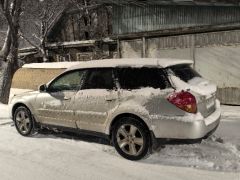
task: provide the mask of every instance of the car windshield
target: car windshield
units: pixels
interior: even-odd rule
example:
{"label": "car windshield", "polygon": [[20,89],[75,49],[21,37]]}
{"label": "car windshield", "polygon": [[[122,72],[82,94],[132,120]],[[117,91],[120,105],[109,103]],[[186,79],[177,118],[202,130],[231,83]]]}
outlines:
{"label": "car windshield", "polygon": [[187,82],[192,79],[196,77],[201,77],[201,75],[197,72],[189,65],[175,65],[177,66],[172,66],[168,68],[168,72],[173,74],[178,77],[185,82]]}

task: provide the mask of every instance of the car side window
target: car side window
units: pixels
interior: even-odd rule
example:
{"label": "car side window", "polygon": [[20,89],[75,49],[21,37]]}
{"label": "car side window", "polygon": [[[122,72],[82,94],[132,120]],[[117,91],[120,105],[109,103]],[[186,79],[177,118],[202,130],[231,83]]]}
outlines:
{"label": "car side window", "polygon": [[170,84],[166,77],[161,69],[157,68],[118,68],[117,71],[119,82],[122,89],[137,89],[149,87],[157,89],[157,88],[164,89],[171,86],[170,85]]}
{"label": "car side window", "polygon": [[78,70],[80,71],[75,71],[67,73],[61,76],[52,82],[48,88],[48,91],[52,92],[67,91],[76,91],[80,89],[82,79],[84,75],[85,70]]}
{"label": "car side window", "polygon": [[114,88],[113,73],[112,69],[108,68],[98,68],[96,69],[89,69],[87,73],[87,75],[82,88],[80,89],[112,89]]}

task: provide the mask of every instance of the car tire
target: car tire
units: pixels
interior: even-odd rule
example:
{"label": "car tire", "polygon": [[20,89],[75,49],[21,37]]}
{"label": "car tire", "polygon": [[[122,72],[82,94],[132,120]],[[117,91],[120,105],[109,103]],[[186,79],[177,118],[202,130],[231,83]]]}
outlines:
{"label": "car tire", "polygon": [[15,126],[19,134],[21,134],[23,136],[32,136],[35,131],[34,124],[34,120],[32,115],[30,111],[27,107],[23,106],[20,106],[15,110],[13,118]]}
{"label": "car tire", "polygon": [[150,154],[150,150],[151,140],[149,131],[147,127],[137,119],[130,117],[124,117],[119,120],[114,126],[112,132],[112,141],[115,148],[120,155],[125,158],[129,160],[135,161],[138,160],[145,158],[146,156]]}

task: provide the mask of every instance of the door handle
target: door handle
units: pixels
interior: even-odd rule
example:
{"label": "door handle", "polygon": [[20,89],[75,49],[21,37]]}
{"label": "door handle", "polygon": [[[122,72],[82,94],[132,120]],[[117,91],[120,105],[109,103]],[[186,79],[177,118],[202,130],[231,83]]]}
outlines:
{"label": "door handle", "polygon": [[107,100],[108,102],[117,100],[117,98],[109,97],[105,98],[106,102]]}
{"label": "door handle", "polygon": [[70,97],[64,97],[64,100],[70,100],[72,98]]}

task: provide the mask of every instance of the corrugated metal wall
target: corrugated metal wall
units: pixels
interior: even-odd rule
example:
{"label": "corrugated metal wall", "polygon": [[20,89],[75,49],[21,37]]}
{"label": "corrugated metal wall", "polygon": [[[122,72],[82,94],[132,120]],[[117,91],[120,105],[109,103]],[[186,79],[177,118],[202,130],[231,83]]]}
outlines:
{"label": "corrugated metal wall", "polygon": [[240,7],[225,7],[203,6],[168,6],[152,5],[148,5],[143,7],[137,6],[113,6],[113,33],[116,34],[134,33],[137,32],[152,31],[164,29],[168,29],[184,27],[190,27],[206,25],[216,25],[220,24],[229,23],[240,22]]}
{"label": "corrugated metal wall", "polygon": [[[240,30],[233,31],[226,31],[218,32],[193,34],[177,36],[146,38],[146,57],[156,57],[165,58],[167,57],[183,59],[192,59],[195,63],[195,67],[198,72],[204,77],[217,84],[219,88],[218,91],[218,96],[223,104],[231,104],[240,105]],[[121,53],[122,57],[141,57],[143,53],[142,43],[140,39],[136,40],[126,41],[121,41]]]}

